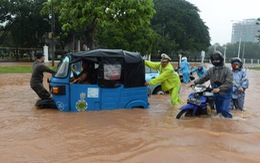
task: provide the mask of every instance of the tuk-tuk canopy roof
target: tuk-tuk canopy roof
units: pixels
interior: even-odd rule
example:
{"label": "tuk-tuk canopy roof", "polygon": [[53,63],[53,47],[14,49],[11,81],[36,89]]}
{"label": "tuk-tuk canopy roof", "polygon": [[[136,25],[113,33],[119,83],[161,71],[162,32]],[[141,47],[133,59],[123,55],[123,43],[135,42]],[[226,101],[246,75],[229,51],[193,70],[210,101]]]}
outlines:
{"label": "tuk-tuk canopy roof", "polygon": [[138,52],[132,52],[120,49],[94,49],[96,50],[82,51],[73,53],[72,56],[76,58],[92,58],[99,57],[103,58],[116,57],[124,58],[125,62],[128,63],[136,63],[141,61],[142,60],[143,60],[141,56]]}
{"label": "tuk-tuk canopy roof", "polygon": [[100,86],[105,87],[112,87],[116,86],[118,82],[124,84],[124,87],[131,87],[144,86],[145,80],[145,68],[144,61],[139,53],[118,49],[96,49],[94,50],[77,52],[70,55],[76,60],[86,60],[91,60],[99,64],[98,73],[100,73],[99,77],[105,78],[104,77],[104,65],[115,64],[121,64],[122,65],[121,70],[122,68],[120,81],[108,81],[104,79],[99,79],[98,82]]}

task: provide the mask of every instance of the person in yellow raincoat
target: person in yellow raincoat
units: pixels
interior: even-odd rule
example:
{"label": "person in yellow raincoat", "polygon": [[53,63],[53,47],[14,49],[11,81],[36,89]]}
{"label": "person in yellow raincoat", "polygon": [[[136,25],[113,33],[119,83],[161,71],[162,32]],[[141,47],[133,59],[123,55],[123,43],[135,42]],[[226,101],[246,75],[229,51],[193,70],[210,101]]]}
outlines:
{"label": "person in yellow raincoat", "polygon": [[179,89],[180,91],[181,82],[178,73],[174,71],[174,69],[170,62],[171,58],[167,55],[164,53],[162,53],[161,56],[161,62],[153,62],[146,60],[145,61],[145,65],[151,68],[159,71],[159,75],[155,78],[149,81],[150,82],[145,82],[145,85],[155,85],[161,83],[162,90],[165,92],[167,92],[168,91],[171,97],[171,104],[174,105],[178,105],[181,103],[181,99],[179,95]]}

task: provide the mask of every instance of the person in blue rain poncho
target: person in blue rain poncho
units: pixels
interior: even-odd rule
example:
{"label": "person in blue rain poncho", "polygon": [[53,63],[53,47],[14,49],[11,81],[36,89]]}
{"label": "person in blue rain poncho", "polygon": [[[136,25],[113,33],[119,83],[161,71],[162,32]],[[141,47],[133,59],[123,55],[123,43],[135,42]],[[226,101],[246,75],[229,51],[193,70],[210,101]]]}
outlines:
{"label": "person in blue rain poncho", "polygon": [[231,103],[231,109],[238,109],[242,111],[244,110],[245,91],[249,86],[249,82],[246,71],[243,68],[243,63],[240,58],[238,58],[236,57],[231,59],[231,63],[233,75],[233,91]]}
{"label": "person in blue rain poncho", "polygon": [[181,71],[183,76],[183,81],[185,84],[189,83],[190,79],[190,64],[188,62],[186,57],[182,57],[181,61],[181,65],[179,69],[180,73]]}
{"label": "person in blue rain poncho", "polygon": [[230,107],[233,85],[233,76],[232,72],[230,68],[224,65],[224,58],[220,51],[215,51],[210,55],[210,59],[211,63],[215,66],[209,68],[203,76],[199,78],[194,81],[194,84],[202,84],[209,80],[210,80],[211,87],[213,88],[214,98],[216,109],[218,116],[226,118],[231,118],[233,117],[231,113],[230,112]]}
{"label": "person in blue rain poncho", "polygon": [[192,73],[196,72],[198,76],[199,77],[203,76],[206,72],[207,71],[206,68],[205,68],[202,66],[197,66],[199,67],[194,67],[196,68],[192,69],[190,74],[192,75]]}
{"label": "person in blue rain poncho", "polygon": [[151,68],[159,71],[159,76],[153,79],[148,82],[145,82],[145,85],[155,85],[161,83],[162,90],[165,92],[169,91],[169,93],[171,97],[171,104],[176,106],[180,104],[182,100],[181,99],[179,95],[179,92],[181,84],[179,76],[177,72],[175,72],[173,67],[169,61],[172,59],[167,55],[164,53],[162,53],[161,56],[161,62],[153,62],[145,60],[145,65]]}

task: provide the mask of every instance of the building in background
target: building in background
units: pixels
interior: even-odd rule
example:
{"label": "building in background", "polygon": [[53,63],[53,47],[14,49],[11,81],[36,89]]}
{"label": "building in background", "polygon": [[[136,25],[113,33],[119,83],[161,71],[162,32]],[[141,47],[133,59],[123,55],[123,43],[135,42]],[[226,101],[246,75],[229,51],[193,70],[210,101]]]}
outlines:
{"label": "building in background", "polygon": [[257,19],[244,19],[243,21],[239,21],[235,23],[233,23],[232,30],[231,44],[232,43],[241,42],[258,42],[258,38],[255,36],[260,34],[258,31],[260,30],[260,25],[256,25]]}

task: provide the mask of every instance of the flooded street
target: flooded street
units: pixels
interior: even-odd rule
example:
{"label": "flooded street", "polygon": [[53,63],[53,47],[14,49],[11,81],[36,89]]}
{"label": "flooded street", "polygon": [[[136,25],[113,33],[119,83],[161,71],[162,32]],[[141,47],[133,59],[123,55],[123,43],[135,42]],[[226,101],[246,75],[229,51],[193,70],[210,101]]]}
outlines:
{"label": "flooded street", "polygon": [[[30,87],[29,82],[31,74],[0,74],[0,156],[0,160],[4,162],[17,162],[21,163],[30,162],[74,162],[78,163],[93,162],[104,162],[108,163],[119,162],[133,163],[200,162],[260,162],[260,111],[259,107],[260,97],[260,71],[247,70],[250,84],[249,88],[246,92],[245,112],[233,110],[234,120],[209,117],[200,117],[184,120],[176,120],[175,117],[179,110],[171,106],[169,95],[152,95],[149,99],[150,105],[148,109],[138,109],[126,110],[122,109],[109,111],[69,112],[63,112],[53,109],[40,109],[35,107],[35,103],[38,98]],[[186,85],[182,85],[182,90],[180,94],[184,104],[188,95],[192,90]],[[48,87],[46,80],[49,76],[45,74],[44,84],[47,89]]]}

